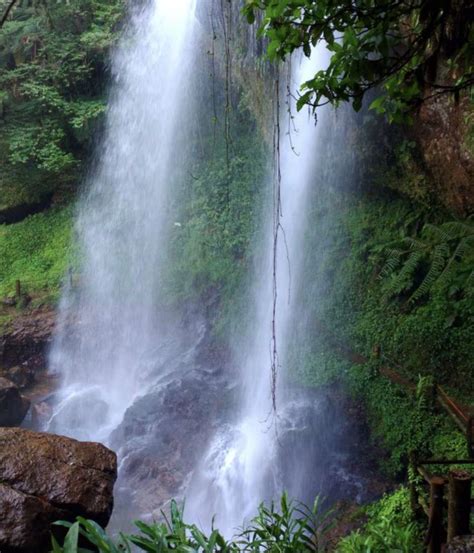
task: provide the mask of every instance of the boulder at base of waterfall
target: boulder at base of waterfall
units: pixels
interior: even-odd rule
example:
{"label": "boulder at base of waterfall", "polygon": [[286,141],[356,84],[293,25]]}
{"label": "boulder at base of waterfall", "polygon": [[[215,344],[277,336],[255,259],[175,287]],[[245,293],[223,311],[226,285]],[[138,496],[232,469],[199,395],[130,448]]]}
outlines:
{"label": "boulder at base of waterfall", "polygon": [[17,386],[12,382],[6,378],[0,377],[0,426],[15,426],[21,424],[29,408],[29,401],[21,395]]}
{"label": "boulder at base of waterfall", "polygon": [[446,551],[448,553],[472,553],[474,550],[474,535],[467,535],[465,536],[458,536],[454,538],[448,545]]}
{"label": "boulder at base of waterfall", "polygon": [[106,526],[111,516],[113,505],[113,488],[117,475],[117,461],[115,453],[101,444],[88,442],[81,442],[65,437],[31,431],[19,428],[0,428],[0,552],[5,553],[42,553],[50,550],[50,538],[51,524],[58,520],[74,521],[78,515],[94,520],[102,526]]}

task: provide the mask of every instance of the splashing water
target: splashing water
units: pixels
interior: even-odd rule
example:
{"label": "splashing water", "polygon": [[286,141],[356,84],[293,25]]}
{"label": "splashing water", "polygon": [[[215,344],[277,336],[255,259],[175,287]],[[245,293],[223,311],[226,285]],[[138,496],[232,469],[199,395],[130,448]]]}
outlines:
{"label": "splashing water", "polygon": [[[50,355],[50,369],[62,375],[62,384],[54,415],[48,430],[84,439],[105,440],[135,397],[143,391],[139,375],[160,335],[163,317],[158,308],[163,255],[169,230],[173,223],[170,219],[173,184],[186,168],[186,150],[187,138],[184,134],[184,123],[193,106],[193,67],[196,48],[195,0],[154,0],[132,13],[131,20],[113,59],[113,90],[107,113],[105,135],[98,157],[99,161],[78,209],[76,228],[80,247],[81,269],[79,287],[65,291],[60,308],[59,326]],[[67,331],[73,317],[74,332]]]}
{"label": "splashing water", "polygon": [[[234,337],[234,356],[236,364],[242,368],[242,386],[240,408],[235,424],[223,426],[216,434],[188,492],[187,509],[189,516],[205,523],[216,513],[216,525],[227,535],[232,535],[243,520],[254,515],[260,502],[271,500],[292,485],[280,475],[278,429],[290,424],[295,414],[289,407],[283,386],[278,385],[277,396],[278,414],[272,412],[272,385],[270,375],[272,331],[273,279],[273,260],[275,219],[267,221],[267,232],[262,249],[261,262],[255,271],[252,296],[254,308],[252,328],[246,339]],[[294,96],[288,92],[280,114],[281,130],[280,134],[281,194],[281,226],[278,239],[276,261],[276,338],[279,360],[285,359],[292,306],[292,290],[298,282],[306,210],[305,201],[317,155],[319,133],[313,115],[304,110],[296,114]],[[304,58],[293,72],[292,81],[301,83],[310,78],[322,63],[323,57],[314,52],[310,59]]]}

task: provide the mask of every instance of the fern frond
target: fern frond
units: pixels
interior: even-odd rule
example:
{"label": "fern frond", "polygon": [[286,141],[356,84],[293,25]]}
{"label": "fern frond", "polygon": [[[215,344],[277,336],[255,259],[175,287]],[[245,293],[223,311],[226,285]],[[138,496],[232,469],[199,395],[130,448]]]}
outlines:
{"label": "fern frond", "polygon": [[403,240],[404,242],[411,250],[420,252],[429,250],[432,246],[431,244],[420,239],[411,237],[405,237]]}
{"label": "fern frond", "polygon": [[408,252],[406,251],[395,248],[385,250],[386,256],[384,265],[380,271],[379,276],[381,278],[388,277],[392,275],[400,264],[402,259]]}
{"label": "fern frond", "polygon": [[450,253],[447,244],[443,243],[435,247],[432,254],[430,267],[422,282],[411,296],[408,302],[413,302],[419,299],[429,292],[432,287],[443,272],[446,266]]}
{"label": "fern frond", "polygon": [[[474,253],[474,235],[466,237],[459,242],[456,248],[445,267],[438,280],[440,285],[446,285],[452,275],[454,268],[454,263],[457,261],[461,261],[470,254]],[[468,281],[470,277],[467,278],[466,285]]]}
{"label": "fern frond", "polygon": [[460,238],[471,235],[474,235],[474,225],[466,222],[456,221],[452,221],[443,224],[439,227],[442,231],[445,236],[450,237],[446,239],[451,240]]}
{"label": "fern frond", "polygon": [[402,291],[410,288],[413,282],[413,276],[420,263],[424,257],[424,253],[415,251],[411,253],[398,274],[393,277],[387,288],[384,298],[388,299],[394,295]]}

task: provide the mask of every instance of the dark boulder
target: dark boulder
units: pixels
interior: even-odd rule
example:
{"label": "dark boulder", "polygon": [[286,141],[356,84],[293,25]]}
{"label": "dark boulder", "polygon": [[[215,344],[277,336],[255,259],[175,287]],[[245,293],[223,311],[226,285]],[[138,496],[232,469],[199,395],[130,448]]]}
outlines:
{"label": "dark boulder", "polygon": [[20,394],[18,387],[12,382],[6,378],[0,377],[0,426],[16,426],[21,424],[24,419],[29,408],[30,402]]}
{"label": "dark boulder", "polygon": [[113,509],[113,488],[117,475],[117,462],[115,453],[98,443],[82,442],[56,435],[35,432],[18,428],[0,428],[0,552],[5,553],[40,553],[49,551],[51,524],[58,519],[73,521],[78,515],[94,520],[103,526],[107,525]]}
{"label": "dark boulder", "polygon": [[474,550],[474,535],[468,535],[464,536],[458,536],[453,539],[447,546],[446,553],[472,553]]}
{"label": "dark boulder", "polygon": [[34,382],[35,376],[34,372],[31,368],[26,365],[20,365],[9,368],[5,372],[5,377],[12,382],[21,389],[27,388]]}

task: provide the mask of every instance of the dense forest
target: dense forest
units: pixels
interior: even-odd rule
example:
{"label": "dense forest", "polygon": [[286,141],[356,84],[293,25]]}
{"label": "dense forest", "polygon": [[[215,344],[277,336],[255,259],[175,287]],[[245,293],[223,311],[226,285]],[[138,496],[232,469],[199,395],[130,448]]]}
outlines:
{"label": "dense forest", "polygon": [[[363,552],[474,551],[472,536],[455,545],[459,535],[472,533],[471,482],[474,459],[474,129],[473,84],[474,6],[464,0],[342,0],[180,0],[172,9],[166,0],[20,0],[1,3],[0,57],[0,427],[0,477],[0,551],[22,553],[100,551],[308,551]],[[118,459],[102,451],[74,453],[63,463],[88,468],[92,489],[72,473],[54,472],[70,446],[48,443],[58,435],[103,444],[119,455],[114,514],[110,523]],[[239,455],[252,442],[251,469]],[[57,479],[65,489],[53,491],[41,481]],[[242,528],[229,535],[235,517],[242,516]],[[96,490],[106,507],[89,504]],[[71,499],[69,485],[87,490]],[[102,471],[108,484],[95,482]]]}

